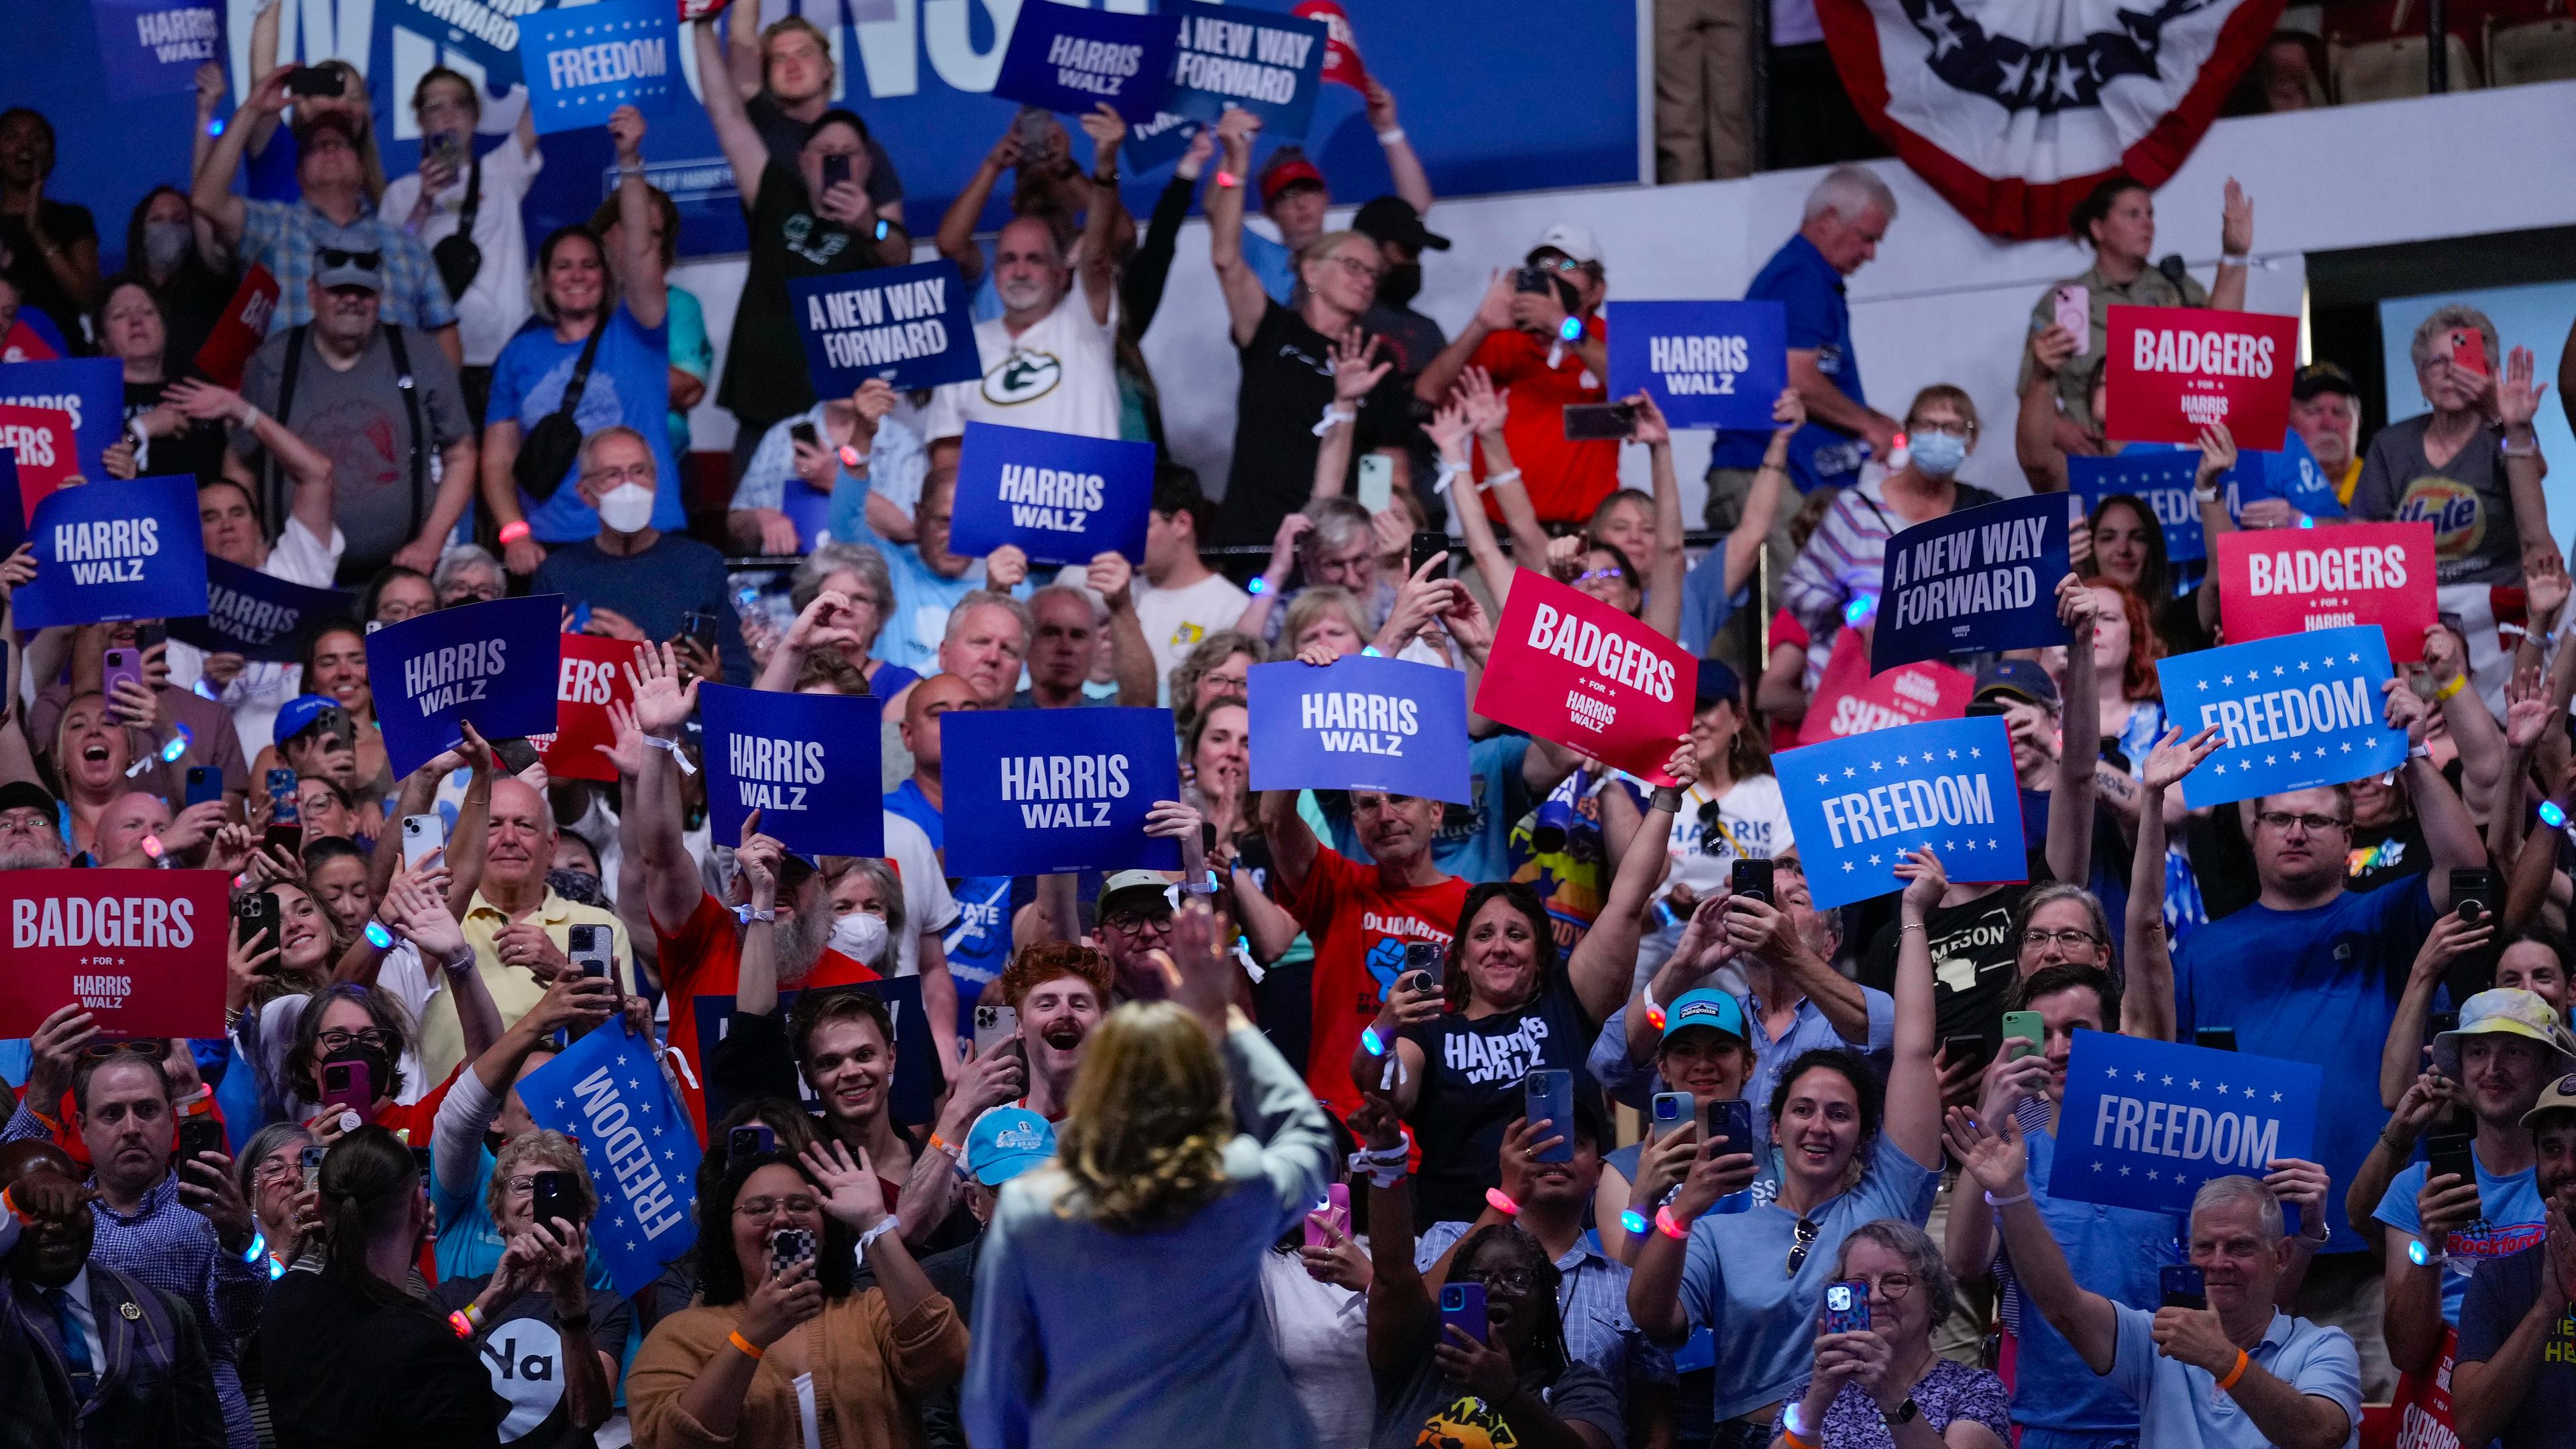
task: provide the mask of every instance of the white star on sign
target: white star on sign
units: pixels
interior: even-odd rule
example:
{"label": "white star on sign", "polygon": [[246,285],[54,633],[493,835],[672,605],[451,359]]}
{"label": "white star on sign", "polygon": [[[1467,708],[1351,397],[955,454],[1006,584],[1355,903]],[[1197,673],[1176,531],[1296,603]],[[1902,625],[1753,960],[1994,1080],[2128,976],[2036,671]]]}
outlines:
{"label": "white star on sign", "polygon": [[2226,1083],[2221,1082],[2217,1086],[2216,1091],[2223,1095],[2228,1093],[2229,1089]]}
{"label": "white star on sign", "polygon": [[2283,1100],[2283,1094],[2277,1091],[2272,1094],[2272,1100],[2277,1103]]}
{"label": "white star on sign", "polygon": [[1851,767],[1845,767],[1843,773],[1846,778],[1851,778],[1855,776],[1855,770]]}
{"label": "white star on sign", "polygon": [[2276,677],[2283,676],[2286,672],[2284,667],[2276,665],[2274,668],[2274,673]]}
{"label": "white star on sign", "polygon": [[1957,847],[1955,840],[1944,839],[1942,848],[1945,850],[1955,850]]}
{"label": "white star on sign", "polygon": [[2306,661],[2302,660],[2298,666],[2301,672],[2308,672],[2310,667]]}
{"label": "white star on sign", "polygon": [[2257,1092],[2255,1088],[2249,1087],[2244,1090],[2244,1095],[2251,1100],[2257,1096]]}
{"label": "white star on sign", "polygon": [[2232,674],[2223,674],[2221,678],[2221,683],[2225,685],[2233,685],[2233,678]]}
{"label": "white star on sign", "polygon": [[2158,1180],[2160,1173],[2156,1170],[2150,1169],[2147,1174],[2148,1180],[2153,1181]]}
{"label": "white star on sign", "polygon": [[2293,762],[2297,762],[2301,757],[2301,752],[2295,748],[2289,755]]}
{"label": "white star on sign", "polygon": [[1999,849],[2000,847],[1997,841],[1990,837],[1987,843],[1987,848],[1992,849]]}
{"label": "white star on sign", "polygon": [[2120,1175],[2127,1176],[2131,1174],[2131,1168],[2124,1164],[2119,1169]]}
{"label": "white star on sign", "polygon": [[1817,784],[1825,784],[1829,783],[1829,778],[1827,774],[1820,772],[1816,778]]}
{"label": "white star on sign", "polygon": [[1854,863],[1847,861],[1843,863],[1843,869],[1847,872],[1852,872],[1855,868]]}
{"label": "white star on sign", "polygon": [[1977,758],[1981,758],[1981,748],[1972,747],[1969,753],[1972,759]]}
{"label": "white star on sign", "polygon": [[2100,1172],[2104,1170],[2104,1166],[2100,1161],[2096,1161],[2090,1164],[2091,1171]]}
{"label": "white star on sign", "polygon": [[2174,1079],[2169,1073],[2162,1076],[2161,1084],[2168,1087],[2174,1084]]}
{"label": "white star on sign", "polygon": [[2201,1080],[2196,1078],[2189,1081],[2189,1087],[2195,1091],[2199,1090],[2201,1086]]}
{"label": "white star on sign", "polygon": [[1900,754],[1895,761],[1898,766],[1903,767],[1909,765],[1909,759],[1906,755]]}
{"label": "white star on sign", "polygon": [[555,1108],[559,1109],[563,1109],[567,1107],[567,1103],[565,1099],[557,1098],[554,1103]]}
{"label": "white star on sign", "polygon": [[2210,688],[2209,682],[2204,679],[2198,682],[2198,689],[2205,692]]}
{"label": "white star on sign", "polygon": [[2223,764],[2219,764],[2214,767],[2214,774],[2223,775],[2226,771],[2227,767]]}
{"label": "white star on sign", "polygon": [[1947,758],[1954,760],[1958,758],[1958,751],[1954,748],[1947,751]]}
{"label": "white star on sign", "polygon": [[2275,765],[2278,763],[2277,756],[2267,754],[2264,761],[2268,765]]}
{"label": "white star on sign", "polygon": [[2356,664],[2360,663],[2362,658],[2356,651],[2348,655],[2349,661]]}
{"label": "white star on sign", "polygon": [[2143,1083],[2146,1079],[2146,1074],[2142,1071],[2136,1071],[2134,1074],[2134,1080]]}
{"label": "white star on sign", "polygon": [[1881,855],[1873,854],[1868,857],[1868,862],[1874,866],[1882,863]]}
{"label": "white star on sign", "polygon": [[2341,752],[2346,753],[2352,752],[2352,743],[2348,740],[2341,743]]}
{"label": "white star on sign", "polygon": [[2117,1067],[2106,1068],[2106,1077],[2115,1080],[2117,1075]]}
{"label": "white star on sign", "polygon": [[1880,772],[1883,767],[1881,763],[1877,761],[1870,761],[1870,767],[1873,772]]}

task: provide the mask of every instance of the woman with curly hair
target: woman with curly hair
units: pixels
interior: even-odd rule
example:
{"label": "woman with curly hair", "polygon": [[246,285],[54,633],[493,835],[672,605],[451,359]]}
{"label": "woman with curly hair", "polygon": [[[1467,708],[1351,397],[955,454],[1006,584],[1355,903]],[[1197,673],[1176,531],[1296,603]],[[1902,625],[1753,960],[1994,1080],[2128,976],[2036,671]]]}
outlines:
{"label": "woman with curly hair", "polygon": [[[1169,953],[1154,953],[1170,982],[1169,1000],[1122,1006],[1089,1034],[1053,1162],[1005,1185],[978,1262],[974,1348],[961,1400],[969,1440],[985,1449],[1046,1445],[1206,1443],[1214,1425],[1236,1449],[1308,1445],[1312,1431],[1270,1343],[1261,1294],[1262,1263],[1272,1244],[1320,1199],[1337,1163],[1330,1124],[1299,1075],[1231,1003],[1233,967],[1207,910],[1194,902],[1174,917]],[[1250,1100],[1235,1102],[1229,1080],[1245,1083]]]}

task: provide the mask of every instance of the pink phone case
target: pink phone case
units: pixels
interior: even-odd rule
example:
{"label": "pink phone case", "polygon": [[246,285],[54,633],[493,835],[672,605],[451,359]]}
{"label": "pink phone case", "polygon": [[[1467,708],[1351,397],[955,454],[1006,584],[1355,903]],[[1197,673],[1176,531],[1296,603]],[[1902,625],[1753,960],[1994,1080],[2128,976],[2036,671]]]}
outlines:
{"label": "pink phone case", "polygon": [[2089,291],[2082,286],[2065,285],[2058,288],[2055,294],[2054,316],[2056,324],[2074,337],[2075,355],[2082,356],[2089,353]]}

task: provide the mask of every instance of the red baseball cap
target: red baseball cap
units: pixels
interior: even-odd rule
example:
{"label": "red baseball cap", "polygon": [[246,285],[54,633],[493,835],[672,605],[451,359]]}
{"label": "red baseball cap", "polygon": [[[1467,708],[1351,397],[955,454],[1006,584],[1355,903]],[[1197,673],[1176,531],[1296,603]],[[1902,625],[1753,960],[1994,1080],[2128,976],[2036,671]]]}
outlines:
{"label": "red baseball cap", "polygon": [[1324,175],[1302,152],[1282,150],[1261,173],[1259,184],[1264,207],[1272,204],[1280,194],[1292,186],[1309,183],[1321,189],[1326,185]]}

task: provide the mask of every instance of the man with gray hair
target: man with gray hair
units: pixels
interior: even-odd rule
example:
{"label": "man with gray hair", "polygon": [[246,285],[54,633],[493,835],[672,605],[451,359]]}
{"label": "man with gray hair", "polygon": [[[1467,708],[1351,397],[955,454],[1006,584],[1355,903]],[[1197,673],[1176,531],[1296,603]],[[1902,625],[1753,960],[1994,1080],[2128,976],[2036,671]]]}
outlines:
{"label": "man with gray hair", "polygon": [[2292,1316],[2274,1306],[2293,1255],[2279,1203],[2261,1181],[2241,1175],[2212,1178],[2195,1195],[2189,1219],[2188,1256],[2205,1277],[2201,1307],[2169,1303],[2151,1312],[2114,1301],[2079,1284],[2029,1191],[2021,1129],[2009,1113],[1981,1121],[1954,1109],[1949,1136],[1996,1210],[2021,1290],[2090,1367],[2138,1402],[2140,1449],[2257,1449],[2347,1449],[2357,1441],[2361,1402],[2359,1358],[2351,1338],[2340,1329]]}
{"label": "man with gray hair", "polygon": [[535,572],[534,593],[562,593],[572,608],[589,607],[584,633],[638,642],[669,641],[698,676],[747,687],[752,675],[751,659],[730,605],[722,555],[700,540],[661,532],[652,525],[657,466],[650,442],[634,428],[621,424],[599,429],[584,439],[578,461],[578,485],[583,501],[598,512],[601,526],[596,538],[555,548]]}
{"label": "man with gray hair", "polygon": [[438,558],[431,580],[437,608],[445,608],[504,597],[508,589],[501,562],[487,550],[474,543],[459,543],[446,548]]}
{"label": "man with gray hair", "polygon": [[62,868],[68,864],[68,852],[59,828],[57,800],[40,785],[24,779],[0,784],[0,871]]}
{"label": "man with gray hair", "polygon": [[[1113,551],[1096,556],[1087,575],[1088,589],[1060,582],[1034,592],[1027,605],[1033,624],[1027,659],[1030,687],[1016,692],[1009,707],[1039,709],[1119,705],[1152,707],[1156,694],[1152,653],[1139,625],[1129,590],[1132,571],[1126,560]],[[1116,692],[1094,696],[1086,691],[1104,625],[1109,632]]]}

